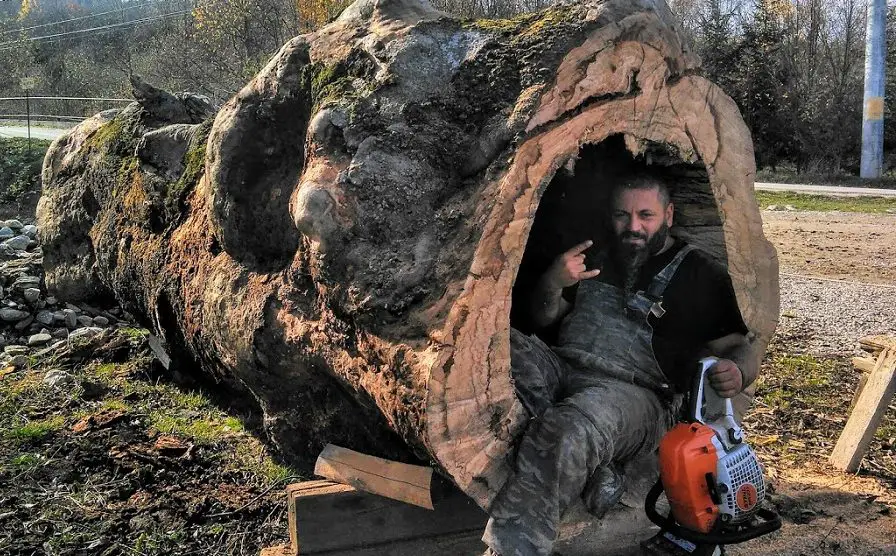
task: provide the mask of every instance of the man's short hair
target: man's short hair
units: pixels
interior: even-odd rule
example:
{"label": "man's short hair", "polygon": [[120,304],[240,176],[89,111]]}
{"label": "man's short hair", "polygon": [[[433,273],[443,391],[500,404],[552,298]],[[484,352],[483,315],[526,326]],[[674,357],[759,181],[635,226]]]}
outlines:
{"label": "man's short hair", "polygon": [[663,177],[656,170],[645,168],[621,177],[614,187],[610,199],[615,200],[617,195],[626,190],[644,190],[657,189],[663,207],[668,206],[671,201],[671,195]]}

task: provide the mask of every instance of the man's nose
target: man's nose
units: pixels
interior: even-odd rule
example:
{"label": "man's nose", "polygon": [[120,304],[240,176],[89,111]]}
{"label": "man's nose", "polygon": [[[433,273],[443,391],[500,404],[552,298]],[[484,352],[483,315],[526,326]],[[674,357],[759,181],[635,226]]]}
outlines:
{"label": "man's nose", "polygon": [[627,231],[634,232],[640,232],[643,227],[642,222],[636,216],[629,219],[628,224]]}

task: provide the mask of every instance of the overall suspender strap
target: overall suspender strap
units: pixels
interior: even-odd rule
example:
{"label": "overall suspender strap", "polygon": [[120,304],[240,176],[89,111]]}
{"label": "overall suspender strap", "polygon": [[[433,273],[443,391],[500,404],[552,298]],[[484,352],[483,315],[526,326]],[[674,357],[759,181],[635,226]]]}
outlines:
{"label": "overall suspender strap", "polygon": [[685,245],[679,251],[670,263],[654,277],[646,293],[649,298],[656,300],[661,300],[663,294],[686,256],[696,248],[691,245]]}

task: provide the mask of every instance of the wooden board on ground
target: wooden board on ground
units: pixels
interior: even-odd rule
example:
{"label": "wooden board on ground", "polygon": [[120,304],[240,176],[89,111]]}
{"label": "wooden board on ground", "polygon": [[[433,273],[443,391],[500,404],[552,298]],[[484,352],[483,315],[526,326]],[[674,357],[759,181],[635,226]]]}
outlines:
{"label": "wooden board on ground", "polygon": [[859,343],[862,349],[873,354],[878,354],[885,349],[896,350],[896,338],[885,335],[874,335],[864,337],[859,340]]}
{"label": "wooden board on ground", "polygon": [[431,491],[432,481],[432,468],[405,464],[374,457],[331,444],[328,444],[318,457],[315,467],[315,474],[339,483],[352,486],[357,489],[432,510],[433,506]]}
{"label": "wooden board on ground", "polygon": [[830,457],[830,463],[840,469],[854,473],[858,468],[862,458],[896,390],[896,349],[888,349],[882,351],[862,390],[846,425]]}
{"label": "wooden board on ground", "polygon": [[348,486],[326,481],[310,481],[287,486],[290,536],[294,554],[354,554],[363,549],[369,550],[388,545],[390,554],[397,544],[426,538],[439,539],[478,539],[486,523],[488,517],[471,499],[457,491],[448,494],[430,510],[361,491]]}
{"label": "wooden board on ground", "polygon": [[864,373],[870,373],[874,368],[876,364],[876,358],[870,357],[855,357],[851,360],[855,369]]}

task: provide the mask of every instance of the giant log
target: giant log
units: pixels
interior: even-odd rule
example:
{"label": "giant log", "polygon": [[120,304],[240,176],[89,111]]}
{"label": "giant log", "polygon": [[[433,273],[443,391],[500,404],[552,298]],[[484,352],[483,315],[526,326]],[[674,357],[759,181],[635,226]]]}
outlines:
{"label": "giant log", "polygon": [[536,276],[557,253],[584,239],[607,240],[602,218],[608,188],[636,164],[658,165],[666,175],[677,207],[675,234],[704,248],[728,268],[758,358],[776,327],[778,313],[777,258],[763,232],[753,189],[755,169],[751,137],[733,101],[704,77],[669,8],[660,0],[596,0],[567,4],[508,20],[462,21],[444,14],[422,0],[358,0],[324,29],[289,40],[250,83],[218,110],[188,94],[170,95],[135,79],[136,102],[119,112],[100,113],[55,142],[46,156],[38,217],[44,245],[47,285],[65,299],[112,295],[164,337],[183,371],[210,378],[262,411],[265,433],[292,461],[308,463],[327,441],[388,457],[429,461],[484,507],[507,477],[510,449],[528,419],[511,386],[510,326],[526,329],[525,317],[516,311]]}

